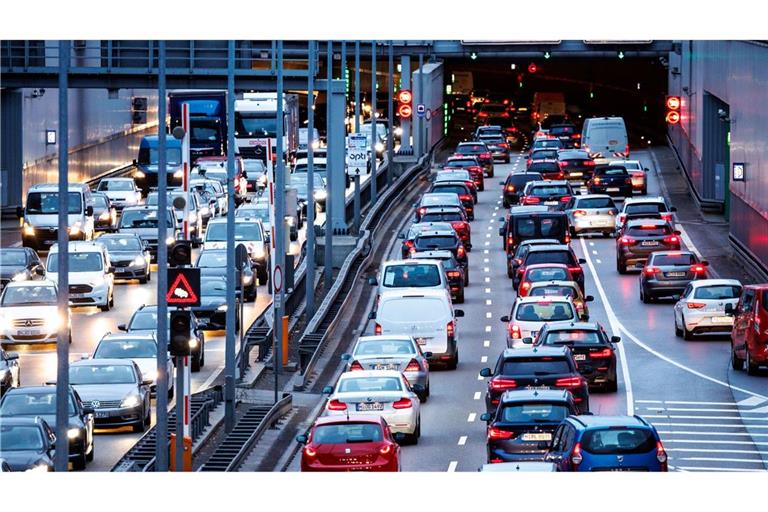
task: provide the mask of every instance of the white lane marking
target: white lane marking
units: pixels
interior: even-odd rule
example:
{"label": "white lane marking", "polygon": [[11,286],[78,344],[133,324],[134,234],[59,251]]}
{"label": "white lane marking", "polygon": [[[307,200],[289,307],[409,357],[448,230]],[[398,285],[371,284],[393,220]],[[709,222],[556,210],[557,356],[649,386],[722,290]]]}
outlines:
{"label": "white lane marking", "polygon": [[594,246],[595,245],[594,242],[590,241],[589,244],[590,246]]}
{"label": "white lane marking", "polygon": [[596,263],[599,264],[603,263],[602,262],[600,259],[596,259]]}
{"label": "white lane marking", "polygon": [[491,326],[485,326],[485,332],[491,332]]}
{"label": "white lane marking", "polygon": [[484,258],[484,263],[489,263],[489,258]]}
{"label": "white lane marking", "polygon": [[488,340],[484,340],[483,344],[485,348],[490,347],[490,341]]}
{"label": "white lane marking", "polygon": [[667,448],[666,451],[671,452],[701,453],[713,453],[736,454],[768,454],[768,452],[764,451],[735,450],[725,449],[716,449],[708,448],[704,449],[692,448]]}
{"label": "white lane marking", "polygon": [[484,272],[490,272],[490,268],[488,267],[484,267]]}
{"label": "white lane marking", "polygon": [[482,376],[478,374],[477,379],[479,381],[480,381],[484,380],[484,376],[483,378]]}
{"label": "white lane marking", "polygon": [[486,233],[486,238],[491,238],[491,234],[489,232],[487,235]]}
{"label": "white lane marking", "polygon": [[715,440],[686,440],[664,439],[664,445],[671,444],[679,443],[694,444],[714,444],[737,445],[751,445],[768,446],[768,442],[744,441]]}
{"label": "white lane marking", "polygon": [[470,413],[468,416],[467,421],[470,422],[474,422],[476,419],[476,413]]}
{"label": "white lane marking", "polygon": [[595,256],[596,255],[598,254],[597,250],[592,250],[592,252]]}
{"label": "white lane marking", "polygon": [[739,416],[719,416],[697,415],[669,415],[663,414],[659,415],[647,414],[643,414],[643,418],[660,418],[683,419],[717,420],[732,420],[741,422],[754,421],[764,421],[768,422],[768,418],[742,418]]}
{"label": "white lane marking", "polygon": [[487,299],[486,301],[486,305],[489,306],[493,305],[492,304],[492,300],[491,299]]}
{"label": "white lane marking", "polygon": [[664,401],[658,400],[636,400],[637,403],[664,403]]}
{"label": "white lane marking", "polygon": [[485,283],[489,283],[490,281],[490,277],[485,277],[484,280]]}
{"label": "white lane marking", "polygon": [[490,246],[490,242],[488,241],[486,241],[485,244],[485,246]]}
{"label": "white lane marking", "polygon": [[719,467],[697,467],[677,466],[677,469],[685,471],[714,471],[719,472],[723,471],[734,472],[761,472],[765,470],[757,469],[731,468]]}
{"label": "white lane marking", "polygon": [[216,369],[208,378],[199,388],[200,389],[206,389],[211,386],[211,385],[222,371],[226,368],[223,365],[216,368]]}
{"label": "white lane marking", "polygon": [[[592,274],[611,326],[613,335],[619,335],[622,327],[611,306],[588,252],[584,239],[579,238],[582,250],[586,257],[587,263]],[[627,400],[627,415],[634,416],[634,402],[633,393],[629,370],[629,366],[624,345],[619,342],[618,346],[624,384]],[[595,245],[591,241],[590,244]]]}
{"label": "white lane marking", "polygon": [[451,461],[449,464],[447,471],[448,472],[455,472],[458,462],[456,461]]}
{"label": "white lane marking", "polygon": [[489,254],[489,250],[485,249],[484,249],[483,253],[485,254]]}
{"label": "white lane marking", "polygon": [[[672,401],[650,400],[636,400],[637,403],[651,403],[683,405],[711,405],[734,406],[734,408],[737,404],[730,402],[720,402],[698,401]],[[755,404],[742,404],[740,401],[738,405],[756,405],[763,402],[759,401]]]}
{"label": "white lane marking", "polygon": [[458,446],[463,446],[465,445],[467,440],[467,436],[461,436],[458,441]]}
{"label": "white lane marking", "polygon": [[[662,422],[652,422],[654,426],[663,427],[684,427],[707,428],[716,428],[739,429],[768,429],[768,425],[741,425],[739,420],[739,424],[715,423],[699,423],[701,422],[694,423]],[[738,417],[733,419],[738,420]]]}
{"label": "white lane marking", "polygon": [[738,402],[737,401],[737,405],[742,407],[759,405],[765,402],[767,400],[763,399],[759,398],[759,397],[752,396]]}
{"label": "white lane marking", "polygon": [[486,318],[488,319],[492,318],[492,314],[491,312],[487,312],[486,314]]}
{"label": "white lane marking", "polygon": [[494,211],[498,211],[500,209],[497,205],[494,209]]}
{"label": "white lane marking", "polygon": [[740,410],[742,411],[719,408],[670,408],[648,407],[645,409],[660,412],[666,411],[689,412],[716,412],[726,414],[764,414],[760,409],[750,410]]}
{"label": "white lane marking", "polygon": [[678,223],[676,227],[680,232],[681,238],[690,251],[694,253],[699,259],[702,259],[702,256],[698,249],[693,242],[684,227]]}
{"label": "white lane marking", "polygon": [[494,227],[489,225],[488,228],[488,229],[490,232],[493,228]]}
{"label": "white lane marking", "polygon": [[718,462],[729,462],[746,463],[750,463],[763,464],[763,459],[750,459],[728,458],[706,457],[680,457],[675,460],[690,461],[695,461]]}
{"label": "white lane marking", "polygon": [[487,363],[488,359],[488,356],[482,356],[481,359],[481,363]]}
{"label": "white lane marking", "polygon": [[490,294],[491,293],[491,289],[490,288],[486,288],[485,291],[486,294]]}
{"label": "white lane marking", "polygon": [[714,436],[739,437],[749,436],[764,437],[768,437],[768,434],[753,434],[746,432],[708,432],[686,431],[674,431],[657,430],[659,434],[674,435],[684,435],[707,436]]}
{"label": "white lane marking", "polygon": [[497,204],[501,204],[502,202],[503,201],[499,200],[498,199]]}
{"label": "white lane marking", "polygon": [[474,393],[473,398],[475,400],[480,400],[481,396],[481,391],[480,393],[479,391]]}

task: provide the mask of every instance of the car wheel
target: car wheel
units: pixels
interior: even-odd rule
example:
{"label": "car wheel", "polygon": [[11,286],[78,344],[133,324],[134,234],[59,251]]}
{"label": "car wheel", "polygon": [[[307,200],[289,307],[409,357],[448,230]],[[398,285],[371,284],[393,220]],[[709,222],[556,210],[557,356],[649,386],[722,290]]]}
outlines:
{"label": "car wheel", "polygon": [[146,416],[144,420],[144,424],[147,428],[148,427],[151,425],[151,413],[149,407],[147,409]]}
{"label": "car wheel", "polygon": [[734,370],[743,370],[744,366],[745,360],[739,357],[736,352],[732,344],[731,353],[731,365]]}
{"label": "car wheel", "polygon": [[108,312],[110,309],[110,304],[108,299],[107,301],[104,305],[100,306],[99,307],[100,310],[106,312]]}
{"label": "car wheel", "polygon": [[468,286],[469,284],[469,269],[468,266],[465,270],[464,277],[464,286]]}
{"label": "car wheel", "polygon": [[503,207],[506,209],[510,208],[510,205],[508,201],[504,200],[503,203]]}
{"label": "car wheel", "polygon": [[95,444],[92,443],[91,449],[89,453],[86,456],[86,460],[87,462],[91,462],[94,460],[95,456]]}
{"label": "car wheel", "polygon": [[648,191],[647,192],[647,187],[643,187],[641,193],[643,195],[647,195]]}
{"label": "car wheel", "polygon": [[110,295],[109,302],[110,309],[114,307],[114,289]]}
{"label": "car wheel", "polygon": [[618,384],[616,379],[611,380],[606,382],[605,388],[606,392],[617,392],[618,390]]}
{"label": "car wheel", "polygon": [[693,332],[689,331],[686,326],[684,316],[681,315],[681,322],[682,326],[683,338],[684,340],[689,341],[693,340],[694,338]]}
{"label": "car wheel", "polygon": [[758,374],[758,365],[752,363],[751,357],[748,348],[745,351],[745,362],[744,364],[746,368],[747,374],[753,376]]}
{"label": "car wheel", "polygon": [[141,284],[145,284],[149,281],[148,276],[146,276],[138,278],[139,283]]}
{"label": "car wheel", "polygon": [[71,345],[73,341],[72,336],[72,334],[71,329],[68,334],[69,344]]}
{"label": "car wheel", "polygon": [[[172,399],[172,398],[174,394],[174,387],[172,386],[168,386],[167,395],[168,400]],[[172,378],[172,377],[173,376],[169,375],[169,380]]]}
{"label": "car wheel", "polygon": [[142,433],[144,432],[146,427],[145,424],[145,418],[142,417],[142,418],[132,425],[132,432],[135,433]]}
{"label": "car wheel", "polygon": [[677,337],[681,337],[683,336],[683,332],[678,326],[677,316],[675,313],[674,318],[674,322],[675,334]]}
{"label": "car wheel", "polygon": [[512,267],[509,263],[509,261],[508,260],[507,267],[507,274],[508,278],[513,279],[514,277],[514,271]]}
{"label": "car wheel", "polygon": [[80,453],[73,461],[73,469],[76,471],[81,471],[86,469],[87,457],[85,453]]}
{"label": "car wheel", "polygon": [[628,274],[627,273],[626,266],[622,261],[617,259],[616,266],[617,272],[622,275]]}
{"label": "car wheel", "polygon": [[478,189],[480,191],[484,191],[485,189],[484,184],[485,183],[481,181],[481,183]]}
{"label": "car wheel", "polygon": [[259,268],[257,271],[257,276],[260,284],[263,285],[267,284],[269,274],[266,268],[266,267],[264,268]]}
{"label": "car wheel", "polygon": [[455,355],[448,365],[448,370],[456,370],[459,362],[459,355],[458,348]]}
{"label": "car wheel", "polygon": [[199,372],[201,368],[201,357],[198,353],[198,355],[192,357],[191,367],[191,371],[194,372]]}
{"label": "car wheel", "polygon": [[148,269],[146,279],[147,282],[150,282],[151,280],[151,270]]}
{"label": "car wheel", "polygon": [[428,380],[427,382],[425,394],[425,398],[426,396],[428,398],[430,395],[430,385]]}

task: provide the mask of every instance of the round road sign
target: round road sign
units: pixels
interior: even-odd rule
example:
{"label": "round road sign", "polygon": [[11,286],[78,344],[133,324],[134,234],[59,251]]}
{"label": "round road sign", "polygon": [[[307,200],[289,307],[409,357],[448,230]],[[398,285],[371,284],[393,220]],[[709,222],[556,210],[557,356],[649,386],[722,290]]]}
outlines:
{"label": "round road sign", "polygon": [[425,113],[425,118],[428,122],[431,119],[432,115],[432,111],[429,109],[427,109]]}
{"label": "round road sign", "polygon": [[280,292],[282,288],[283,283],[283,279],[281,267],[278,265],[276,265],[274,271],[273,280],[273,284],[274,292]]}

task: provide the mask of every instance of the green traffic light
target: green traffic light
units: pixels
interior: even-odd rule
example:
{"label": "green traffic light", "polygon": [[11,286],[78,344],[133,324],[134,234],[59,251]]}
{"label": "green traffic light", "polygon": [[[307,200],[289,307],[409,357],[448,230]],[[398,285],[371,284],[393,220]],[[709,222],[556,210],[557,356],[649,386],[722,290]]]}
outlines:
{"label": "green traffic light", "polygon": [[549,59],[551,56],[550,52],[548,51],[547,50],[544,54],[544,58],[547,59]]}

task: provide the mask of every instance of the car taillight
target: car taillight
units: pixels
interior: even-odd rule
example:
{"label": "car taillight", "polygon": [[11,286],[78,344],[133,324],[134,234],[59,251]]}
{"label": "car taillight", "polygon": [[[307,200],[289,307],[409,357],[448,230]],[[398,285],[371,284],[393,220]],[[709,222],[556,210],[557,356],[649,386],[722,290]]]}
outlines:
{"label": "car taillight", "polygon": [[601,181],[602,180],[598,177],[594,177],[592,180],[593,184],[596,185],[600,185]]}
{"label": "car taillight", "polygon": [[671,236],[666,236],[663,240],[663,242],[670,244],[679,244],[680,241],[678,237],[674,235],[669,235]]}
{"label": "car taillight", "polygon": [[515,186],[513,185],[507,185],[506,190],[508,192],[514,192],[515,190]]}
{"label": "car taillight", "polygon": [[466,255],[466,251],[463,245],[460,245],[457,250],[457,258],[460,259],[464,258]]}
{"label": "car taillight", "polygon": [[328,409],[334,411],[342,411],[347,409],[347,404],[338,400],[334,399],[335,400],[331,400],[328,404]]}
{"label": "car taillight", "polygon": [[571,241],[571,237],[569,233],[566,233],[565,235],[565,239],[564,239],[566,244],[569,244]]}
{"label": "car taillight", "polygon": [[394,409],[404,409],[411,408],[413,405],[411,399],[404,397],[392,403]]}
{"label": "car taillight", "polygon": [[470,101],[467,101],[466,104],[467,107],[471,107],[472,105]]}
{"label": "car taillight", "polygon": [[565,173],[562,171],[561,170],[558,174],[558,179],[563,179],[565,177]]}
{"label": "car taillight", "polygon": [[407,366],[406,367],[403,371],[408,372],[419,371],[423,370],[416,359],[411,359]]}
{"label": "car taillight", "polygon": [[424,215],[426,213],[427,209],[425,207],[421,207],[417,210],[419,214],[420,215]]}
{"label": "car taillight", "polygon": [[309,446],[305,446],[304,449],[304,453],[307,457],[312,458],[313,458],[317,455],[317,451],[311,447]]}
{"label": "car taillight", "polygon": [[360,362],[356,360],[350,364],[350,371],[363,371],[364,369]]}
{"label": "car taillight", "polygon": [[526,281],[527,282],[523,282],[520,286],[519,294],[522,298],[523,297],[527,296],[528,292],[529,291],[531,287],[531,283]]}
{"label": "car taillight", "polygon": [[489,381],[488,385],[491,391],[498,391],[515,388],[517,387],[517,382],[513,379],[508,379],[496,377]]}
{"label": "car taillight", "polygon": [[404,243],[405,246],[410,249],[414,247],[414,241],[410,240],[406,240]]}
{"label": "car taillight", "polygon": [[690,302],[688,303],[687,304],[687,308],[690,309],[700,309],[706,307],[706,304],[704,303],[700,303]]}
{"label": "car taillight", "polygon": [[392,452],[392,444],[387,443],[379,449],[379,453],[382,455],[387,455]]}
{"label": "car taillight", "polygon": [[700,264],[696,264],[691,266],[691,271],[697,274],[702,274],[706,272],[706,268],[702,265]]}
{"label": "car taillight", "polygon": [[510,324],[509,328],[509,332],[510,338],[515,339],[520,339],[521,337],[521,331],[518,325],[514,324]]}
{"label": "car taillight", "polygon": [[499,143],[498,146],[505,149],[509,149],[509,144],[507,143]]}
{"label": "car taillight", "polygon": [[587,167],[595,167],[596,164],[595,164],[594,160],[585,160],[587,161],[583,161],[583,165]]}
{"label": "car taillight", "polygon": [[659,272],[660,272],[660,268],[649,266],[651,267],[645,267],[643,270],[644,274],[650,276],[654,275]]}
{"label": "car taillight", "polygon": [[559,167],[564,168],[568,166],[570,164],[566,161],[561,161],[559,162],[558,163]]}
{"label": "car taillight", "polygon": [[575,210],[573,213],[574,217],[581,217],[587,215],[587,212],[584,210]]}
{"label": "car taillight", "polygon": [[491,158],[491,153],[486,152],[484,153],[479,154],[480,158],[487,159]]}
{"label": "car taillight", "polygon": [[589,357],[596,359],[609,358],[612,356],[613,352],[611,348],[606,348],[598,352],[593,352],[589,353]]}
{"label": "car taillight", "polygon": [[622,236],[619,240],[622,245],[626,245],[626,246],[634,244],[637,241],[633,238],[628,236]]}
{"label": "car taillight", "polygon": [[577,466],[582,463],[583,460],[581,452],[581,443],[577,442],[574,446],[570,458],[573,465]]}
{"label": "car taillight", "polygon": [[571,267],[568,267],[568,269],[571,273],[572,274],[582,274],[583,272],[583,268],[582,270],[581,266],[575,266]]}
{"label": "car taillight", "polygon": [[459,271],[448,271],[447,273],[447,277],[452,278],[459,278],[461,275]]}
{"label": "car taillight", "polygon": [[657,460],[661,463],[666,463],[668,459],[665,449],[661,441],[657,441],[657,446],[656,444],[657,452]]}
{"label": "car taillight", "polygon": [[530,158],[528,158],[526,162],[527,166],[530,166],[532,163],[532,159]]}
{"label": "car taillight", "polygon": [[538,204],[542,201],[539,197],[533,196],[525,196],[523,200],[523,204],[528,205]]}
{"label": "car taillight", "polygon": [[473,199],[471,195],[465,194],[462,194],[458,196],[461,201],[470,201]]}
{"label": "car taillight", "polygon": [[630,147],[628,143],[625,147],[625,158],[628,158],[630,155]]}
{"label": "car taillight", "polygon": [[571,200],[571,196],[564,196],[560,198],[560,202],[566,203]]}
{"label": "car taillight", "polygon": [[581,139],[581,134],[577,133],[573,134],[572,134],[571,138],[576,139]]}
{"label": "car taillight", "polygon": [[382,327],[380,324],[376,323],[375,324],[375,335],[381,335],[382,333]]}
{"label": "car taillight", "polygon": [[495,427],[489,427],[487,431],[487,439],[497,440],[510,439],[516,434],[513,432],[502,430]]}
{"label": "car taillight", "polygon": [[578,376],[573,376],[575,377],[570,377],[560,378],[556,380],[555,385],[557,387],[562,387],[570,389],[572,388],[576,388],[581,386],[583,382],[582,377]]}

